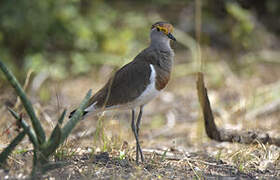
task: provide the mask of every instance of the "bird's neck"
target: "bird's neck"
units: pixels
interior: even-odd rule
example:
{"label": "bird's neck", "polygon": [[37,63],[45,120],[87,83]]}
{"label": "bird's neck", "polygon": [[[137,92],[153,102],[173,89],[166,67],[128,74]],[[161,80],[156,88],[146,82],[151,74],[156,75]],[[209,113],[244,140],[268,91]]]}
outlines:
{"label": "bird's neck", "polygon": [[166,51],[172,51],[170,44],[170,39],[163,37],[159,38],[151,38],[151,41],[150,46],[155,48],[158,49]]}
{"label": "bird's neck", "polygon": [[165,70],[167,72],[171,72],[171,70],[173,62],[174,54],[173,50],[170,45],[170,40],[164,37],[165,38],[154,38],[156,39],[151,38],[151,43],[149,49],[152,49],[157,58],[156,59],[157,62],[155,64],[159,65],[161,69]]}

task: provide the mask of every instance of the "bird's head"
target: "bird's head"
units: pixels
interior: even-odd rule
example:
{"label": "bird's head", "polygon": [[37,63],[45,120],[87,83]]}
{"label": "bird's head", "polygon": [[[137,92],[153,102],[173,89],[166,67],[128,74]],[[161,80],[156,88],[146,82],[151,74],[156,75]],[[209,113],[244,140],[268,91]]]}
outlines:
{"label": "bird's head", "polygon": [[153,24],[151,28],[151,34],[152,38],[154,36],[161,36],[166,37],[174,41],[176,41],[175,37],[172,35],[174,27],[173,29],[173,27],[170,23],[164,22],[158,22],[154,24]]}

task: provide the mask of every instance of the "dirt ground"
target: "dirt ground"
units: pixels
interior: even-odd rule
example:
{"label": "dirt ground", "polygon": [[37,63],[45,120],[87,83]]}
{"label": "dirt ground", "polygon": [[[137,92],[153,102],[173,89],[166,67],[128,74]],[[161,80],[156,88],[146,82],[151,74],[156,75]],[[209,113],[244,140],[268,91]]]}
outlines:
{"label": "dirt ground", "polygon": [[[185,60],[191,55],[178,52],[171,82],[160,96],[145,106],[142,124],[140,130],[140,139],[146,161],[137,165],[135,161],[135,140],[130,128],[130,111],[113,111],[91,116],[80,122],[64,145],[59,148],[52,159],[53,162],[65,162],[64,166],[48,172],[42,175],[42,179],[184,179],[188,178],[201,179],[280,179],[280,147],[257,142],[253,144],[245,145],[234,143],[219,143],[208,139],[204,132],[203,123],[196,94],[196,82],[194,63]],[[205,66],[205,79],[216,122],[219,127],[237,130],[258,130],[267,132],[272,136],[279,136],[280,123],[279,117],[280,113],[279,108],[280,77],[279,64],[272,64],[260,62],[252,64],[241,64],[238,70],[232,69],[230,60],[225,60],[221,54],[204,50],[204,57],[211,57]],[[71,77],[63,81],[47,81],[43,83],[38,91],[32,92],[32,80],[28,88],[29,95],[48,135],[54,127],[61,111],[65,108],[70,111],[76,107],[91,87],[95,93],[104,83],[113,70],[113,67],[105,66],[99,69],[95,69],[89,74],[77,77]],[[31,170],[32,162],[32,147],[27,138],[22,142],[11,156],[5,169],[0,170],[0,179],[26,179]],[[0,123],[2,130],[0,141],[1,148],[5,147],[17,133],[13,126],[14,119],[7,111],[5,105],[14,105],[16,101],[15,93],[8,86],[1,95]],[[20,105],[16,110],[24,112]],[[274,107],[266,109],[269,105]]]}

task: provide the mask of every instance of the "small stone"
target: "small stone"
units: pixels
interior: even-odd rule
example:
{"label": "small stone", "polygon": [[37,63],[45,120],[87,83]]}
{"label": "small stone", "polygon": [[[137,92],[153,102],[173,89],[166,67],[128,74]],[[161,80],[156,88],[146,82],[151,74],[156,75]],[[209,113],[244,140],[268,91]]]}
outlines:
{"label": "small stone", "polygon": [[259,168],[261,171],[270,170],[274,169],[274,164],[272,160],[263,160],[265,161],[261,161],[261,164],[260,162]]}
{"label": "small stone", "polygon": [[93,151],[93,149],[91,148],[87,148],[88,153],[92,153]]}
{"label": "small stone", "polygon": [[197,167],[194,167],[194,170],[197,171],[201,171],[201,169]]}
{"label": "small stone", "polygon": [[21,173],[20,173],[17,178],[22,178],[23,174]]}
{"label": "small stone", "polygon": [[102,150],[98,147],[99,148],[96,148],[95,152],[98,153],[102,152],[100,151]]}

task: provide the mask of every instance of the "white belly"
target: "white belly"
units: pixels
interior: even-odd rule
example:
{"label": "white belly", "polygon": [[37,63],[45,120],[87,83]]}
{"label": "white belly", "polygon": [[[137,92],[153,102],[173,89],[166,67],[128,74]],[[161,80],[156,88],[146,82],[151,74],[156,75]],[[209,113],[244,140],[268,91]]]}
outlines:
{"label": "white belly", "polygon": [[133,108],[133,104],[134,106],[135,107],[146,104],[153,99],[159,95],[160,91],[156,89],[156,72],[153,65],[150,64],[151,71],[150,82],[150,83],[140,96],[131,103]]}

